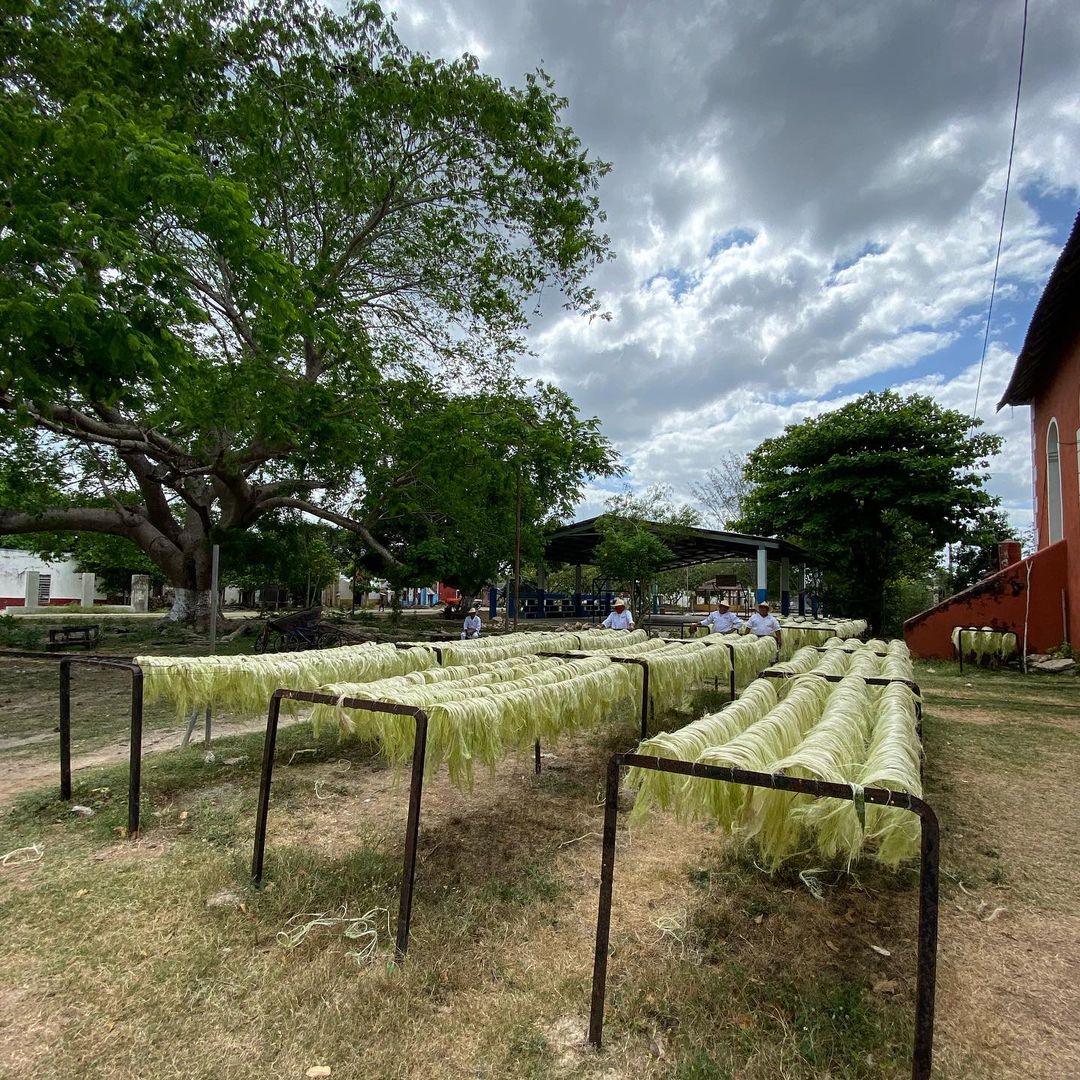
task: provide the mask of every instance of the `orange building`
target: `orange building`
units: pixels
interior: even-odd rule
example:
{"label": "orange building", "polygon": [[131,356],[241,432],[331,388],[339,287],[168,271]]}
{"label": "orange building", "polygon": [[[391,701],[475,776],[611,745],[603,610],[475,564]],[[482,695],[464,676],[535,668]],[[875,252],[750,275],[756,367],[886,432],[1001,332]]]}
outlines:
{"label": "orange building", "polygon": [[1080,215],[1039,301],[1010,381],[997,407],[1027,405],[1031,406],[1031,444],[1036,552],[905,623],[905,638],[914,656],[951,656],[950,638],[953,626],[987,626],[1014,631],[1029,652],[1051,649],[1065,642],[1080,649]]}

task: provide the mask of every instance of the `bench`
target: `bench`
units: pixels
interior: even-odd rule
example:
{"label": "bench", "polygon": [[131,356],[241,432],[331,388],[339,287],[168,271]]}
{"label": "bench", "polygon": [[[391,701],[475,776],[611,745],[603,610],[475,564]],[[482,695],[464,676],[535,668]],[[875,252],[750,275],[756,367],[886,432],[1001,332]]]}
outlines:
{"label": "bench", "polygon": [[97,644],[100,633],[100,624],[54,627],[48,629],[48,638],[47,649],[54,649],[69,645],[82,645],[88,648]]}

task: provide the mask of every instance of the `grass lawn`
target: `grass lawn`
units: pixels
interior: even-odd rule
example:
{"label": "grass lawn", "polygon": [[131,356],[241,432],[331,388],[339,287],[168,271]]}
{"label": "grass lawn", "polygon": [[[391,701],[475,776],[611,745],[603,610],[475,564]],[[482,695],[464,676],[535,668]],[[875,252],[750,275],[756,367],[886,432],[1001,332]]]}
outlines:
{"label": "grass lawn", "polygon": [[[0,1075],[47,1077],[301,1078],[312,1065],[329,1065],[333,1077],[664,1078],[900,1078],[909,1072],[915,949],[916,874],[859,866],[850,874],[803,860],[769,877],[716,830],[657,814],[620,833],[604,1052],[584,1048],[599,872],[604,762],[613,750],[634,745],[634,719],[628,712],[604,728],[550,750],[538,779],[527,756],[479,776],[473,793],[459,794],[441,775],[426,788],[409,959],[396,966],[391,950],[408,786],[365,745],[314,738],[304,722],[280,733],[263,891],[247,883],[262,735],[235,735],[216,743],[213,765],[197,750],[149,754],[144,765],[144,833],[135,843],[117,838],[126,818],[126,772],[116,765],[75,773],[75,801],[94,808],[93,817],[74,818],[47,787],[0,809],[0,853],[39,843],[41,859],[0,869]],[[1071,781],[1080,764],[1080,679],[969,671],[945,663],[922,665],[927,797],[942,818],[944,862],[935,1075],[945,1078],[1065,1077],[1080,1059],[1080,1010],[1073,982],[1080,951],[1080,813]],[[379,936],[374,959],[356,956],[365,940],[345,936],[341,925],[313,929],[294,949],[277,937],[299,915],[368,915]],[[38,727],[48,729],[47,686],[24,693],[26,673],[6,682],[3,695],[38,701]],[[90,688],[83,708],[117,709]]]}

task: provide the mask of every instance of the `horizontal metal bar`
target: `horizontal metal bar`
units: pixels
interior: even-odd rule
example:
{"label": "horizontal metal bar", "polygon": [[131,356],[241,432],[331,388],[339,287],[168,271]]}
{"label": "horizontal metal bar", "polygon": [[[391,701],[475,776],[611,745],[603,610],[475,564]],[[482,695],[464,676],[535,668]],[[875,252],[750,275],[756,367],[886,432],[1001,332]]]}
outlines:
{"label": "horizontal metal bar", "polygon": [[[648,756],[634,753],[621,753],[614,755],[621,767],[632,767],[785,791],[790,791],[820,797],[830,797],[854,801],[855,795],[851,785],[789,776],[782,773],[765,773],[714,765]],[[869,803],[906,809],[921,816],[933,816],[933,811],[922,799],[909,793],[882,788],[868,787],[863,790],[863,799]]]}

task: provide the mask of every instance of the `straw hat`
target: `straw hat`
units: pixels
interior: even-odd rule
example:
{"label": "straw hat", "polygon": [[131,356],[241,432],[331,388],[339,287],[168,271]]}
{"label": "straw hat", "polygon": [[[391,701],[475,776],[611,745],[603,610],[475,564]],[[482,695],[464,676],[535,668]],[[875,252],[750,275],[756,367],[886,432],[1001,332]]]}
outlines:
{"label": "straw hat", "polygon": [[621,598],[616,598],[613,605],[615,608],[624,607],[626,606],[626,600],[620,597]]}

